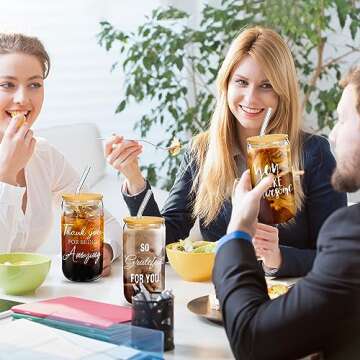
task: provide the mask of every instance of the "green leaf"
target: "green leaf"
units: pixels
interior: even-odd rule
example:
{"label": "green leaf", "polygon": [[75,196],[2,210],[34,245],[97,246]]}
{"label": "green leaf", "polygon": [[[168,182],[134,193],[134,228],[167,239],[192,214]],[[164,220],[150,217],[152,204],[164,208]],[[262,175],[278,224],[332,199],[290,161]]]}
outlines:
{"label": "green leaf", "polygon": [[125,109],[126,105],[126,100],[123,100],[117,107],[115,113],[119,113],[123,111]]}
{"label": "green leaf", "polygon": [[178,119],[178,113],[176,109],[171,105],[169,105],[168,109],[171,114],[172,115],[174,119]]}
{"label": "green leaf", "polygon": [[337,10],[338,17],[341,28],[344,28],[346,20],[347,14],[347,1],[345,0],[335,0],[335,2]]}
{"label": "green leaf", "polygon": [[182,58],[177,58],[175,61],[175,63],[178,69],[179,70],[181,71],[183,67],[183,62]]}
{"label": "green leaf", "polygon": [[206,71],[203,65],[199,63],[199,64],[196,65],[196,67],[200,74],[205,74]]}
{"label": "green leaf", "polygon": [[352,22],[351,20],[350,28],[351,36],[354,41],[356,36],[359,26],[360,28],[360,22],[358,21],[353,20]]}
{"label": "green leaf", "polygon": [[312,110],[312,106],[311,102],[308,101],[306,104],[306,111],[309,115],[310,114]]}
{"label": "green leaf", "polygon": [[154,163],[152,163],[147,166],[141,166],[140,169],[142,171],[146,171],[146,177],[149,182],[152,186],[155,186],[157,183],[158,178],[157,175],[157,171],[156,167]]}
{"label": "green leaf", "polygon": [[143,60],[144,67],[148,70],[151,70],[152,64],[152,60],[148,57],[144,57]]}

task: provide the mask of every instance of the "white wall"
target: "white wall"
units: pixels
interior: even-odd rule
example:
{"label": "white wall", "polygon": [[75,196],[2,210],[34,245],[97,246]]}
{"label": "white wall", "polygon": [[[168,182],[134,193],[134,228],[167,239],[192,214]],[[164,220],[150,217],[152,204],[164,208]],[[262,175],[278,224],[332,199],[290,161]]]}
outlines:
{"label": "white wall", "polygon": [[109,53],[97,44],[96,34],[100,31],[99,21],[106,19],[126,30],[134,29],[143,19],[143,15],[148,13],[155,7],[159,5],[159,1],[154,0],[132,1],[64,0],[57,2],[41,0],[18,0],[12,1],[2,0],[0,4],[0,28],[19,30],[38,36],[44,43],[50,54],[52,65],[50,75],[46,82],[46,97],[42,113],[36,126],[41,126],[88,121],[94,121],[104,130],[109,129],[113,130],[113,126],[131,128],[132,118],[136,115],[130,111],[122,116],[114,116],[114,110],[123,93],[123,80],[121,71],[110,73],[110,68],[117,55],[116,50]]}
{"label": "white wall", "polygon": [[[115,115],[115,109],[123,95],[123,76],[120,66],[117,71],[110,73],[111,65],[116,61],[118,50],[107,52],[97,44],[96,34],[100,31],[99,21],[106,19],[124,31],[134,30],[144,20],[144,16],[151,13],[152,9],[160,5],[160,0],[100,0],[65,0],[57,1],[35,0],[0,0],[0,29],[8,31],[18,31],[39,37],[49,52],[52,64],[50,74],[45,83],[46,94],[43,109],[34,127],[45,127],[62,124],[70,124],[76,122],[96,122],[104,136],[109,135],[113,132],[121,133],[130,138],[136,137],[132,129],[136,120],[148,109],[146,104],[132,106],[121,114]],[[153,160],[153,152],[150,148],[144,156],[145,161]],[[164,154],[159,153],[159,162]]]}

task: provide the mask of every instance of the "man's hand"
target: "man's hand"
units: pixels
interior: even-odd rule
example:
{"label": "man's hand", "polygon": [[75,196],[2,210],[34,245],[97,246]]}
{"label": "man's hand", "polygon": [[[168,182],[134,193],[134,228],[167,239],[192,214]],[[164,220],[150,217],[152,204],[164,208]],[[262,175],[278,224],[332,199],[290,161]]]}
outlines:
{"label": "man's hand", "polygon": [[260,207],[260,202],[261,198],[267,189],[271,187],[273,182],[273,175],[270,175],[261,180],[261,182],[252,190],[251,184],[250,171],[246,170],[243,174],[234,191],[232,202],[232,215],[228,226],[227,233],[239,230],[247,232],[252,236],[255,236],[257,220]]}
{"label": "man's hand", "polygon": [[265,266],[269,268],[279,268],[281,264],[281,254],[279,246],[278,228],[268,225],[259,223],[256,226],[256,231],[255,235],[252,240],[256,253],[257,257],[261,258]]}
{"label": "man's hand", "polygon": [[101,276],[104,277],[110,275],[111,269],[111,261],[113,257],[113,251],[110,245],[105,243],[104,242],[103,255],[103,270]]}

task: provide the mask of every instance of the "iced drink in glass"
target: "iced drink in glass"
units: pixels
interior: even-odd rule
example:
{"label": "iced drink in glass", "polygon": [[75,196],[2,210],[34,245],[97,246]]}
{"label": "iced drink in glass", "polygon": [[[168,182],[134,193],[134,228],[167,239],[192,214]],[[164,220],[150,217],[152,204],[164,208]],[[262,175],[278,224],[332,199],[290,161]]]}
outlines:
{"label": "iced drink in glass", "polygon": [[100,277],[103,265],[104,217],[102,199],[102,195],[91,193],[83,193],[79,194],[64,194],[62,205],[62,221],[61,225],[62,239],[62,267],[65,277],[73,281],[90,281]]}
{"label": "iced drink in glass", "polygon": [[296,210],[290,146],[287,134],[271,134],[267,135],[251,137],[247,139],[247,161],[251,176],[251,180],[253,188],[260,180],[270,174],[274,174],[274,180],[272,185],[263,196],[261,201],[259,217],[259,221],[268,224],[275,224],[286,223],[295,216]]}

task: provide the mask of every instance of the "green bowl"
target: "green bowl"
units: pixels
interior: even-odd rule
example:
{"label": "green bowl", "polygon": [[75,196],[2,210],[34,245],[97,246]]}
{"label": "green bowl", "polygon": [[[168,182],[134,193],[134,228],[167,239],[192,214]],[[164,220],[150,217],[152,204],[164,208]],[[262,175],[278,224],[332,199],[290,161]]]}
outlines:
{"label": "green bowl", "polygon": [[44,281],[50,269],[51,259],[48,257],[43,255],[32,253],[0,253],[0,288],[2,288],[6,294],[19,295],[35,291]]}

